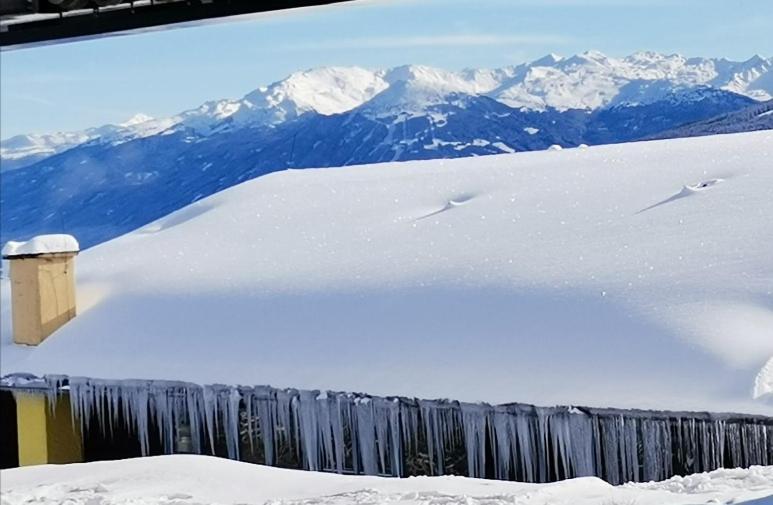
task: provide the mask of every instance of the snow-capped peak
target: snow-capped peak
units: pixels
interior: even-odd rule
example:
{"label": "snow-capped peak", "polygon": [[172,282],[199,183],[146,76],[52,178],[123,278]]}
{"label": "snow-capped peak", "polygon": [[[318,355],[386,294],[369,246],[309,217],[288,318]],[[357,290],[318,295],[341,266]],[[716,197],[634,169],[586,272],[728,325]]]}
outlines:
{"label": "snow-capped peak", "polygon": [[118,126],[125,127],[129,127],[144,123],[150,121],[154,119],[153,117],[143,113],[137,113],[130,118],[124,122],[118,124]]}
{"label": "snow-capped peak", "polygon": [[638,100],[643,102],[661,99],[670,88],[706,85],[763,100],[773,97],[773,75],[770,71],[770,61],[760,58],[753,58],[744,62],[729,62],[725,60],[704,58],[687,58],[678,54],[666,55],[649,51],[638,52],[622,59],[612,58],[598,51],[587,51],[581,54],[551,62],[551,58],[545,57],[522,67],[512,80],[506,81],[493,93],[493,97],[513,107],[539,109],[551,107],[561,110],[572,109],[592,110],[618,103],[625,96],[636,95]]}
{"label": "snow-capped peak", "polygon": [[379,73],[358,67],[327,67],[293,73],[287,78],[256,90],[246,95],[243,100],[256,119],[272,123],[281,122],[311,111],[326,115],[345,112],[354,108],[373,97],[388,86]]}
{"label": "snow-capped peak", "polygon": [[390,84],[394,84],[401,81],[425,86],[440,90],[445,89],[467,89],[469,86],[469,82],[458,74],[450,71],[421,65],[404,65],[384,71],[384,80]]}
{"label": "snow-capped peak", "polygon": [[531,62],[528,66],[550,66],[554,65],[559,62],[563,59],[563,57],[554,53],[550,53],[538,59]]}
{"label": "snow-capped peak", "polygon": [[598,62],[607,62],[611,59],[605,54],[600,51],[596,50],[589,50],[581,53],[577,56],[586,60]]}

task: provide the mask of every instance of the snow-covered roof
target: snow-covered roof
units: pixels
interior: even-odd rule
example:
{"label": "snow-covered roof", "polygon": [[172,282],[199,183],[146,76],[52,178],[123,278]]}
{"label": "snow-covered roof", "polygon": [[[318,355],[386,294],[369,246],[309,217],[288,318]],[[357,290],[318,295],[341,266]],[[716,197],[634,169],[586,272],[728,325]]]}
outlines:
{"label": "snow-covered roof", "polygon": [[207,198],[134,232],[83,252],[78,259],[79,315],[34,350],[10,345],[9,317],[3,317],[2,374],[17,372],[110,378],[175,379],[205,384],[218,383],[360,391],[372,394],[478,401],[772,413],[764,397],[753,399],[755,380],[773,352],[773,210],[772,131],[755,133],[483,157],[316,170],[290,170],[256,179]]}
{"label": "snow-covered roof", "polygon": [[24,256],[35,256],[45,254],[68,253],[77,252],[80,250],[78,242],[73,236],[65,234],[49,234],[47,235],[39,235],[27,241],[8,241],[4,246],[2,250],[2,258],[10,258]]}

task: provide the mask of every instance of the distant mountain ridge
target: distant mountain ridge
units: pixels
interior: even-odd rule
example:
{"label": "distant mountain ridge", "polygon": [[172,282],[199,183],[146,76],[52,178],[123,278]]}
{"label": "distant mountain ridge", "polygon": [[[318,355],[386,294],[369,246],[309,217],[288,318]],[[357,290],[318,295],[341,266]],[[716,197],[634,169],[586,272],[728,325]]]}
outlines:
{"label": "distant mountain ridge", "polygon": [[662,139],[736,133],[761,130],[773,129],[773,99],[764,102],[751,105],[741,110],[727,113],[705,120],[688,124],[650,136],[646,139]]}
{"label": "distant mountain ridge", "polygon": [[15,136],[0,142],[0,158],[2,165],[1,170],[8,170],[28,165],[80,145],[93,141],[119,143],[159,133],[174,125],[176,121],[172,118],[156,120],[147,115],[139,113],[122,123],[118,124],[109,124],[84,130],[72,132],[59,132],[48,134],[32,134]]}
{"label": "distant mountain ridge", "polygon": [[0,190],[0,240],[21,239],[37,233],[67,231],[75,234],[86,247],[131,230],[208,195],[257,176],[288,168],[328,167],[389,161],[472,156],[542,149],[554,144],[568,146],[621,142],[647,138],[691,124],[747,108],[773,96],[773,60],[757,57],[744,62],[642,53],[618,60],[593,51],[566,58],[550,55],[527,64],[493,70],[474,69],[454,72],[411,64],[386,70],[332,67],[294,73],[286,79],[252,91],[240,99],[216,100],[168,118],[137,117],[124,123],[65,134],[18,136],[2,142],[2,183]]}
{"label": "distant mountain ridge", "polygon": [[327,67],[293,73],[285,79],[252,91],[240,99],[215,100],[168,118],[156,119],[140,114],[120,125],[110,125],[74,132],[20,135],[0,141],[0,157],[5,169],[17,168],[84,143],[96,140],[119,142],[157,134],[170,128],[189,128],[201,134],[248,126],[275,126],[310,112],[325,115],[343,113],[365,105],[374,117],[396,111],[411,112],[434,102],[442,102],[445,96],[456,93],[489,97],[513,108],[534,111],[579,109],[591,111],[622,105],[640,105],[661,101],[675,89],[705,86],[763,100],[773,99],[773,59],[756,55],[742,63],[713,58],[688,58],[651,52],[640,52],[621,59],[609,57],[595,50],[566,58],[551,54],[529,63],[497,69],[471,69],[455,72],[418,65],[407,65],[385,70],[369,70],[357,67]]}

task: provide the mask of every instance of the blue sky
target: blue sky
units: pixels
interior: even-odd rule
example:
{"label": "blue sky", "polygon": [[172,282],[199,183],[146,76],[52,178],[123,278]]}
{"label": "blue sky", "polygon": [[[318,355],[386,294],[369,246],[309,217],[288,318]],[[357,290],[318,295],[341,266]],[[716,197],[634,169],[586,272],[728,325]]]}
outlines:
{"label": "blue sky", "polygon": [[138,111],[157,116],[170,115],[211,99],[242,96],[254,88],[280,79],[296,70],[328,65],[359,65],[369,67],[388,67],[412,62],[454,69],[469,67],[497,67],[535,59],[550,52],[567,55],[595,48],[615,57],[642,50],[744,60],[755,54],[773,57],[773,0],[357,0],[352,3],[241,18],[232,21],[10,51],[0,53],[0,137],[29,132],[64,131],[123,121]]}

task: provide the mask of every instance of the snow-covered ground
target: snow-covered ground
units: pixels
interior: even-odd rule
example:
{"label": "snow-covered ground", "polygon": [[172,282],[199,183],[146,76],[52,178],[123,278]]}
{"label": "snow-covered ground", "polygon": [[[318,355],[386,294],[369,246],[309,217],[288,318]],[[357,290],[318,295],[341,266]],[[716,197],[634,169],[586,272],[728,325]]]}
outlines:
{"label": "snow-covered ground", "polygon": [[200,201],[139,230],[86,251],[77,258],[80,315],[34,350],[11,345],[7,292],[3,292],[2,373],[60,374],[110,379],[170,379],[197,382],[361,391],[372,394],[481,401],[771,413],[771,367],[763,367],[773,354],[773,132],[766,132],[454,160],[398,163],[337,169],[288,171],[259,178]]}
{"label": "snow-covered ground", "polygon": [[530,484],[472,479],[461,477],[416,477],[404,479],[337,475],[272,468],[203,456],[184,456],[178,455],[129,460],[68,465],[31,467],[2,471],[2,505],[212,505],[217,504],[324,505],[605,505],[665,505],[728,504],[769,505],[773,503],[773,467],[753,467],[747,470],[720,470],[657,482],[612,486],[597,478],[581,478],[549,484]]}

